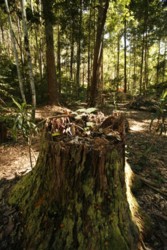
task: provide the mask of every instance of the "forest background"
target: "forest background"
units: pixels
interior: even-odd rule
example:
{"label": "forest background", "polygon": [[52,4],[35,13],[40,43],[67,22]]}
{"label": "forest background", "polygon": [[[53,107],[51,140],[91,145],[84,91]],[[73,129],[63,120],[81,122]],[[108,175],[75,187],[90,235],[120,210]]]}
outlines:
{"label": "forest background", "polygon": [[89,106],[94,106],[103,101],[103,96],[108,93],[118,93],[123,96],[123,92],[130,96],[150,94],[159,92],[166,87],[167,76],[166,71],[167,49],[167,6],[166,1],[154,0],[147,1],[131,0],[119,0],[115,1],[103,0],[80,0],[66,1],[50,0],[52,1],[40,0],[4,1],[0,0],[0,83],[1,103],[12,99],[8,97],[14,96],[18,102],[24,102],[31,103],[35,110],[36,104],[60,104],[68,105],[71,100],[75,100],[88,101]]}

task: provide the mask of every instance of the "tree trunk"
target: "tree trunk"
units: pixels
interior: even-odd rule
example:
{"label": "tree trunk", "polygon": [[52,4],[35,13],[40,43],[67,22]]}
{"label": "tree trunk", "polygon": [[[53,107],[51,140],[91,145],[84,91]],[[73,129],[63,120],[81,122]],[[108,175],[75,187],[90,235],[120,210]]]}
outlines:
{"label": "tree trunk", "polygon": [[[124,141],[120,139],[117,132],[117,137],[110,134],[107,138],[104,133],[100,134],[97,130],[89,138],[84,136],[66,136],[64,135],[52,137],[50,133],[46,132],[43,140],[40,154],[35,168],[16,185],[10,197],[10,203],[18,205],[22,212],[25,225],[25,230],[24,234],[25,238],[24,244],[27,250],[32,249],[39,249],[60,250],[64,249],[97,250],[131,250],[137,249],[138,239],[138,232],[135,225],[132,223],[128,202],[127,204],[124,170]],[[106,119],[99,128],[105,130],[109,120]],[[53,119],[47,128],[54,124],[55,120]],[[60,125],[60,120],[56,120],[55,124]]]}
{"label": "tree trunk", "polygon": [[165,44],[164,53],[164,57],[163,55],[164,59],[163,69],[162,78],[162,82],[165,82],[166,78],[165,79],[166,75],[166,69],[167,61],[166,63],[167,51],[167,42],[165,39]]}
{"label": "tree trunk", "polygon": [[52,9],[53,1],[42,0],[43,9],[43,13],[45,22],[45,27],[46,47],[46,60],[47,74],[48,92],[49,100],[49,104],[53,105],[54,104],[59,104],[58,85],[56,77],[56,67],[55,63],[54,46],[53,27],[52,21],[53,17]]}
{"label": "tree trunk", "polygon": [[60,25],[58,25],[57,30],[57,71],[59,87],[59,95],[61,95],[61,47],[60,32]]}
{"label": "tree trunk", "polygon": [[141,95],[143,91],[143,87],[142,89],[143,85],[143,70],[144,56],[144,46],[145,40],[144,35],[143,33],[142,46],[141,57],[140,72],[140,93]]}
{"label": "tree trunk", "polygon": [[80,7],[79,12],[79,25],[78,30],[79,28],[78,32],[77,45],[77,63],[76,78],[76,83],[77,97],[79,97],[80,81],[80,75],[81,59],[81,43],[82,27],[82,14],[83,4],[82,0],[80,0],[79,9]]}
{"label": "tree trunk", "polygon": [[124,25],[124,93],[128,92],[127,91],[127,23],[126,18],[125,16]]}
{"label": "tree trunk", "polygon": [[30,84],[32,97],[32,118],[34,121],[35,117],[36,101],[36,92],[34,79],[33,72],[32,61],[31,56],[29,43],[29,39],[27,25],[26,8],[26,0],[22,0],[22,19],[23,23],[24,39],[25,50],[27,58],[27,62],[29,77]]}
{"label": "tree trunk", "polygon": [[156,84],[160,83],[159,82],[159,71],[160,57],[160,48],[161,40],[159,37],[158,46],[158,54],[157,59],[156,72]]}
{"label": "tree trunk", "polygon": [[116,72],[117,80],[117,84],[116,88],[117,92],[118,92],[120,80],[120,36],[121,38],[120,33],[118,33],[117,44],[117,63],[116,70],[117,74]]}
{"label": "tree trunk", "polygon": [[90,94],[90,98],[89,105],[91,106],[95,106],[96,104],[96,98],[98,90],[97,85],[98,87],[98,73],[100,64],[101,54],[102,45],[103,31],[106,19],[108,7],[109,7],[109,0],[104,0],[106,1],[100,0],[99,0],[98,13],[97,31],[96,34],[96,41],[94,51],[93,69],[91,85]]}
{"label": "tree trunk", "polygon": [[15,39],[13,30],[12,25],[12,20],[10,14],[9,5],[8,7],[8,2],[9,1],[5,0],[6,10],[7,10],[8,18],[10,33],[11,38],[12,42],[13,50],[16,64],[18,77],[19,82],[19,86],[21,95],[23,102],[27,103],[26,102],[26,98],[25,96],[23,82],[21,72],[19,64],[18,52],[17,52]]}

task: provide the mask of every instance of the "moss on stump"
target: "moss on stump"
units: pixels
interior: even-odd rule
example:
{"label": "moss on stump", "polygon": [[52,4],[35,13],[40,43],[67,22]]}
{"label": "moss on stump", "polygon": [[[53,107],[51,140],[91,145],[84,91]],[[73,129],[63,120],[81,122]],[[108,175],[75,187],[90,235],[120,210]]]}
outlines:
{"label": "moss on stump", "polygon": [[41,151],[35,168],[16,185],[10,197],[10,203],[18,205],[23,214],[25,223],[24,242],[26,249],[57,250],[73,250],[77,249],[82,250],[127,250],[129,249],[136,250],[138,242],[138,231],[132,221],[128,203],[127,204],[124,170],[124,142],[113,137],[108,138],[103,136],[96,135],[89,138],[76,138],[74,137],[62,139],[57,137],[55,141],[47,137],[42,143]]}

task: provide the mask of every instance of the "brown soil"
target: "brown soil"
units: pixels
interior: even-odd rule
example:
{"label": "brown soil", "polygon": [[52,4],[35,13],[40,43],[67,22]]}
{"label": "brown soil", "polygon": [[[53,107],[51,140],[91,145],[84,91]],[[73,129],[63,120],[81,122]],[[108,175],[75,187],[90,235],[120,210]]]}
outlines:
{"label": "brown soil", "polygon": [[[146,249],[155,250],[167,250],[167,168],[167,138],[164,134],[163,136],[155,135],[149,133],[149,126],[152,113],[140,111],[126,111],[130,126],[130,131],[127,135],[126,141],[127,143],[126,154],[127,160],[133,171],[141,177],[149,181],[150,185],[147,182],[141,181],[139,186],[133,191],[141,208],[151,219],[152,229],[151,233],[145,235],[144,242]],[[0,250],[7,250],[22,249],[21,246],[23,227],[24,222],[22,221],[18,209],[12,207],[7,204],[7,197],[13,185],[25,174],[31,170],[28,149],[26,142],[22,138],[16,143],[10,141],[0,145]],[[67,109],[45,107],[37,111],[38,118],[54,115],[54,112],[64,112],[68,113]],[[34,166],[39,152],[39,138],[34,138],[32,147],[33,151],[33,164]]]}

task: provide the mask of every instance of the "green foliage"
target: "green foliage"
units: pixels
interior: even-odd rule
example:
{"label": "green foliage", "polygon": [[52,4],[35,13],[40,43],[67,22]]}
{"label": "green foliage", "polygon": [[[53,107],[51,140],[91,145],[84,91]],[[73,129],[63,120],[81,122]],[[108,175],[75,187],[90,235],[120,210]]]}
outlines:
{"label": "green foliage", "polygon": [[38,129],[35,123],[31,120],[32,114],[31,109],[31,105],[27,105],[26,103],[19,104],[14,98],[12,98],[13,102],[15,105],[16,106],[15,111],[16,115],[15,116],[13,127],[11,131],[15,139],[17,139],[18,133],[19,132],[21,132],[24,138],[25,138],[28,140],[30,139],[32,135],[38,132]]}
{"label": "green foliage", "polygon": [[9,56],[0,54],[0,98],[5,102],[10,102],[11,100],[11,96],[19,96],[20,94],[18,85],[17,72],[16,65],[7,57]]}
{"label": "green foliage", "polygon": [[158,103],[155,107],[156,108],[156,112],[152,119],[150,123],[150,131],[154,131],[160,133],[158,134],[166,133],[167,129],[166,126],[167,126],[166,122],[167,114],[167,89],[162,92],[160,99]]}

